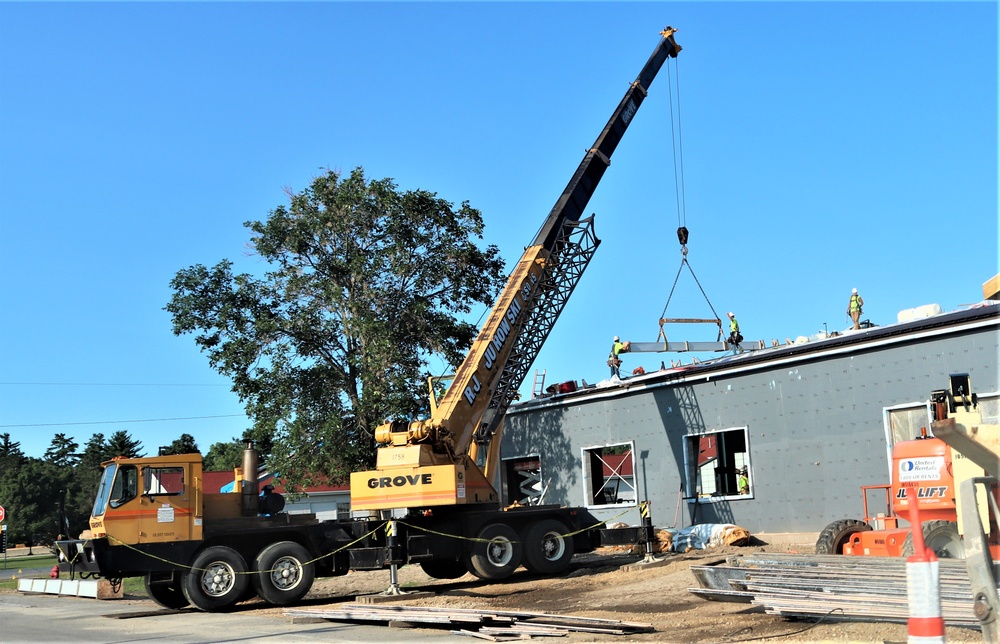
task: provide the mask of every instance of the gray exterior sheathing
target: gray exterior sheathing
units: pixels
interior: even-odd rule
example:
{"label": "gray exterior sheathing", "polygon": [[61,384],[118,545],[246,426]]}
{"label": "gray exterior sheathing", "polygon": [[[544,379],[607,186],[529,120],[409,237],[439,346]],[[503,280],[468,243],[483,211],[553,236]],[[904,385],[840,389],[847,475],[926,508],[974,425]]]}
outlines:
{"label": "gray exterior sheathing", "polygon": [[[986,323],[972,329],[960,325],[924,327],[918,324],[887,341],[879,338],[817,353],[778,357],[726,368],[708,368],[685,376],[652,374],[627,380],[622,386],[596,389],[518,404],[508,411],[501,450],[504,458],[541,454],[543,482],[548,485],[544,502],[578,506],[584,504],[582,450],[589,447],[634,441],[637,498],[650,500],[654,525],[683,527],[695,523],[735,523],[755,533],[817,532],[834,520],[863,517],[860,485],[888,484],[889,470],[882,411],[887,407],[927,401],[932,390],[947,389],[949,373],[969,373],[975,393],[1000,392],[998,310],[994,305]],[[685,435],[747,427],[752,498],[733,498],[712,503],[681,501]],[[625,507],[593,511],[602,520],[639,524],[638,509]]]}

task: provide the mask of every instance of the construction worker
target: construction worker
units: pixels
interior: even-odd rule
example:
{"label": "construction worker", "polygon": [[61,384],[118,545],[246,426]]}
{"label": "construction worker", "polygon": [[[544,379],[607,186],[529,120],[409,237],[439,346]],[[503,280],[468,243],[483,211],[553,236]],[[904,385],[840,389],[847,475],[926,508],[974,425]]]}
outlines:
{"label": "construction worker", "polygon": [[864,302],[858,292],[857,288],[853,288],[847,312],[853,323],[852,329],[856,330],[860,328],[859,320],[862,313],[862,309]]}
{"label": "construction worker", "polygon": [[727,315],[730,321],[730,331],[729,342],[733,345],[738,347],[743,338],[740,333],[739,324],[733,312],[728,312]]}
{"label": "construction worker", "polygon": [[747,474],[748,472],[746,467],[743,467],[739,472],[738,482],[738,486],[739,494],[744,495],[749,494],[749,482]]}
{"label": "construction worker", "polygon": [[607,364],[611,370],[611,377],[616,377],[620,378],[620,369],[621,361],[619,357],[620,353],[628,352],[630,344],[630,342],[621,342],[620,337],[616,335],[613,339],[613,343]]}

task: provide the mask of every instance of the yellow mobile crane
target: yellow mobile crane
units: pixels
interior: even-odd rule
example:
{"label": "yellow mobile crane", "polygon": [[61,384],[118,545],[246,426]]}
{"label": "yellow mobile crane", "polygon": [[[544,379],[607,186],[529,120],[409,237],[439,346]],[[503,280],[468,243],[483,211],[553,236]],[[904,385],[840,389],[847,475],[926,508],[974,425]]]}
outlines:
{"label": "yellow mobile crane", "polygon": [[583,219],[584,210],[610,162],[611,156],[641,104],[654,77],[668,57],[676,57],[681,48],[674,42],[674,29],[667,27],[661,33],[662,39],[591,148],[545,220],[533,243],[526,248],[465,360],[458,368],[453,382],[429,420],[389,422],[376,429],[377,453],[376,470],[351,474],[352,509],[381,509],[497,503],[498,494],[491,484],[499,458],[499,432],[506,410],[598,245],[593,229],[593,217]]}
{"label": "yellow mobile crane", "polygon": [[393,519],[389,527],[379,518],[319,521],[312,515],[289,515],[279,494],[258,495],[257,454],[249,445],[244,456],[243,479],[230,495],[204,489],[200,454],[112,460],[106,463],[90,521],[89,536],[57,542],[60,572],[112,579],[143,576],[151,599],[175,610],[190,604],[207,611],[226,610],[240,600],[257,596],[274,605],[288,605],[304,597],[316,576],[344,575],[351,570],[374,570],[417,563],[433,578],[456,578],[469,572],[482,578],[500,579],[522,565],[539,574],[565,570],[575,552],[590,552],[599,545],[651,539],[651,523],[640,529],[608,530],[584,508],[537,506],[503,509],[493,484],[499,457],[500,429],[507,408],[598,245],[591,218],[581,217],[615,150],[663,63],[680,51],[668,26],[653,52],[552,209],[531,246],[526,249],[446,394],[427,420],[388,423],[378,428],[376,470],[351,474],[352,511],[407,509],[405,519]]}

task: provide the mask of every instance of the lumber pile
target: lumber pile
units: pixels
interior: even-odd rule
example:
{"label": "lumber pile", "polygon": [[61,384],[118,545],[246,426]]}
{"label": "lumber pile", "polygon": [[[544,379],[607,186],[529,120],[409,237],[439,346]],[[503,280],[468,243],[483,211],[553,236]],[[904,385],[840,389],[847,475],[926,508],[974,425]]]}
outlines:
{"label": "lumber pile", "polygon": [[[767,613],[789,617],[825,618],[835,620],[907,622],[908,605],[905,558],[879,557],[854,557],[835,555],[802,555],[771,553],[760,553],[728,558],[725,566],[717,566],[711,571],[715,580],[726,579],[730,588],[720,592],[741,596],[752,604],[763,607]],[[940,559],[939,564],[942,617],[947,625],[976,627],[980,624],[973,612],[973,599],[965,560]],[[711,592],[689,589],[697,594],[710,595]],[[728,602],[735,599],[714,597]]]}
{"label": "lumber pile", "polygon": [[309,609],[285,609],[285,615],[291,617],[316,618],[338,621],[381,622],[389,624],[423,624],[435,626],[459,626],[453,633],[493,641],[505,641],[545,636],[550,637],[564,636],[570,632],[575,632],[605,635],[627,635],[654,631],[652,624],[565,615],[518,611],[500,611],[484,609],[468,609],[399,605],[346,604],[335,608]]}

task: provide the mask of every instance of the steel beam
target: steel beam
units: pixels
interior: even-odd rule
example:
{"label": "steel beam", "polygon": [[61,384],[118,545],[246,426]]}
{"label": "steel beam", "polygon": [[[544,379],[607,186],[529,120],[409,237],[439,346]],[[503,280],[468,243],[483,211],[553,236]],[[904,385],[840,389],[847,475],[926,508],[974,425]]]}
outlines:
{"label": "steel beam", "polygon": [[[738,348],[725,341],[715,342],[706,342],[668,341],[666,342],[630,342],[629,353],[683,352],[723,352]],[[762,341],[745,341],[738,347],[744,351],[761,349],[765,346]]]}

